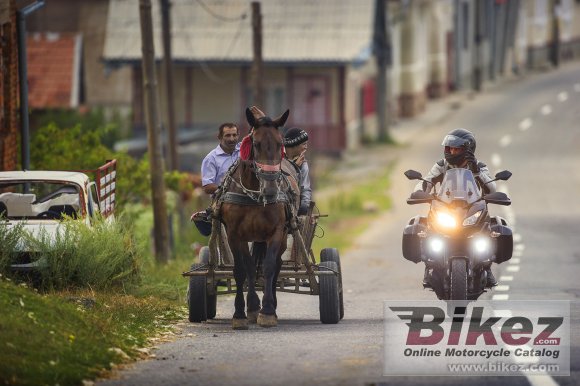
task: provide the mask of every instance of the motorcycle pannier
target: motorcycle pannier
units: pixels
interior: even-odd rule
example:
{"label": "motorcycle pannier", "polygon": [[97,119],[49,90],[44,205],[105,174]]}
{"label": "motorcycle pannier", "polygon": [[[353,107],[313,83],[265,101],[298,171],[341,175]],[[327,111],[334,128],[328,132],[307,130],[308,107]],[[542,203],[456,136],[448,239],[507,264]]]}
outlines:
{"label": "motorcycle pannier", "polygon": [[509,260],[512,256],[513,250],[513,241],[512,230],[507,226],[507,222],[502,217],[496,216],[491,219],[491,231],[500,234],[496,239],[496,244],[495,262],[499,264]]}
{"label": "motorcycle pannier", "polygon": [[422,231],[426,231],[426,218],[417,216],[410,220],[409,224],[404,228],[402,244],[402,250],[404,258],[411,261],[418,264],[421,260],[421,240],[418,234]]}

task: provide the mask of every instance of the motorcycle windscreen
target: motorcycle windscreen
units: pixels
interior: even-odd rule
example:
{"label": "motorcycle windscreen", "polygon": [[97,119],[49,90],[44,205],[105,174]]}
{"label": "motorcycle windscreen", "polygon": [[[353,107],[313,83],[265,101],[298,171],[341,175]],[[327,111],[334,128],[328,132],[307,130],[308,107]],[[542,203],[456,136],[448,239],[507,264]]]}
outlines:
{"label": "motorcycle windscreen", "polygon": [[482,197],[474,177],[470,170],[461,168],[454,168],[446,171],[444,178],[441,184],[441,187],[438,193],[439,199],[447,203],[450,203],[455,200],[461,200],[466,201],[469,205]]}

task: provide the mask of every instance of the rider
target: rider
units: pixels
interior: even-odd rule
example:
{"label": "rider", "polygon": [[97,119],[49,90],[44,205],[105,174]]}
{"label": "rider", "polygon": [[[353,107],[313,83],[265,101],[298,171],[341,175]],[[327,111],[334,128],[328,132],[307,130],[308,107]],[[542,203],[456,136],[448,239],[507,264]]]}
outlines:
{"label": "rider", "polygon": [[[233,123],[228,122],[221,125],[218,130],[218,134],[219,144],[203,159],[201,168],[202,182],[202,188],[205,193],[212,195],[213,198],[226,173],[232,164],[239,158],[240,150],[240,144],[238,143],[239,133],[238,127]],[[191,218],[202,235],[207,236],[211,235],[211,223],[209,222],[208,215],[211,209],[209,208],[204,211],[194,213]]]}
{"label": "rider", "polygon": [[310,183],[308,163],[305,158],[305,153],[308,147],[308,135],[306,131],[297,127],[294,127],[287,130],[284,137],[284,145],[287,159],[296,166],[300,173],[299,183],[300,187],[300,204],[298,212],[298,216],[306,215],[309,208],[312,196],[312,191]]}
{"label": "rider", "polygon": [[[496,186],[495,182],[488,182],[492,180],[486,164],[482,162],[478,162],[474,154],[476,147],[476,139],[470,131],[460,128],[451,131],[443,139],[442,146],[444,146],[444,159],[437,161],[428,174],[424,179],[433,183],[431,185],[424,181],[417,184],[415,191],[421,190],[429,192],[433,188],[436,183],[442,183],[445,172],[449,169],[456,168],[465,168],[471,170],[476,180],[484,193],[488,194],[496,191]],[[487,287],[493,287],[498,284],[492,272],[490,267],[487,267]],[[425,274],[427,277],[427,268]]]}

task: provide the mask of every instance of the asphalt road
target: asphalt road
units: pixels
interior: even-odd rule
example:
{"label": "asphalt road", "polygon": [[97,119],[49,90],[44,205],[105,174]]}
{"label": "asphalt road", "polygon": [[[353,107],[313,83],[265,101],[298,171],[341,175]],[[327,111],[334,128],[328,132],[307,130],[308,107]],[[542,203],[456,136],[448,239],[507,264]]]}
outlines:
{"label": "asphalt road", "polygon": [[[345,294],[345,317],[338,325],[321,325],[319,319],[317,297],[281,294],[278,303],[279,327],[270,329],[252,326],[249,331],[231,331],[230,320],[233,310],[233,299],[226,297],[219,299],[217,319],[207,323],[195,324],[184,323],[181,338],[160,346],[154,359],[140,362],[117,375],[118,379],[105,381],[100,385],[292,385],[296,384],[353,385],[426,385],[430,384],[475,385],[580,385],[580,307],[577,302],[580,295],[580,200],[580,65],[569,65],[559,70],[504,83],[466,102],[440,125],[426,128],[409,145],[395,150],[397,159],[391,192],[394,202],[393,209],[376,220],[350,250],[342,253]],[[442,156],[441,140],[446,132],[457,127],[465,127],[476,133],[478,139],[477,154],[494,172],[508,168],[514,176],[499,188],[509,193],[513,203],[512,207],[493,207],[492,212],[507,218],[513,224],[516,235],[516,252],[513,260],[493,268],[503,287],[484,295],[481,299],[538,300],[572,300],[572,353],[571,376],[567,377],[383,377],[383,300],[435,300],[434,293],[421,289],[423,266],[402,259],[400,245],[402,228],[411,216],[426,212],[428,206],[406,206],[405,201],[414,184],[403,177],[402,172],[410,168],[425,172]]]}

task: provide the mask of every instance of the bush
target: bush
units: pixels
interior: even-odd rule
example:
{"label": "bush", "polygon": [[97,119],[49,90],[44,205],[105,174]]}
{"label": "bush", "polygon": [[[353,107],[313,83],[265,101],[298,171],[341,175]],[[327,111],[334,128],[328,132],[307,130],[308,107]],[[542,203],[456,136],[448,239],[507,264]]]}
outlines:
{"label": "bush", "polygon": [[[15,246],[13,241],[17,234],[24,248],[32,251],[33,260],[39,262],[38,274],[40,275],[38,286],[45,290],[52,289],[56,290],[82,288],[103,289],[128,285],[138,282],[139,277],[138,250],[130,229],[120,221],[109,223],[102,219],[94,221],[91,228],[87,226],[82,221],[68,219],[61,223],[59,231],[52,237],[45,231],[34,237],[22,227],[6,230],[4,226],[0,226],[0,235]],[[12,249],[5,248],[3,243],[2,254],[2,269],[5,274],[10,274],[8,265],[15,262],[18,254]]]}

